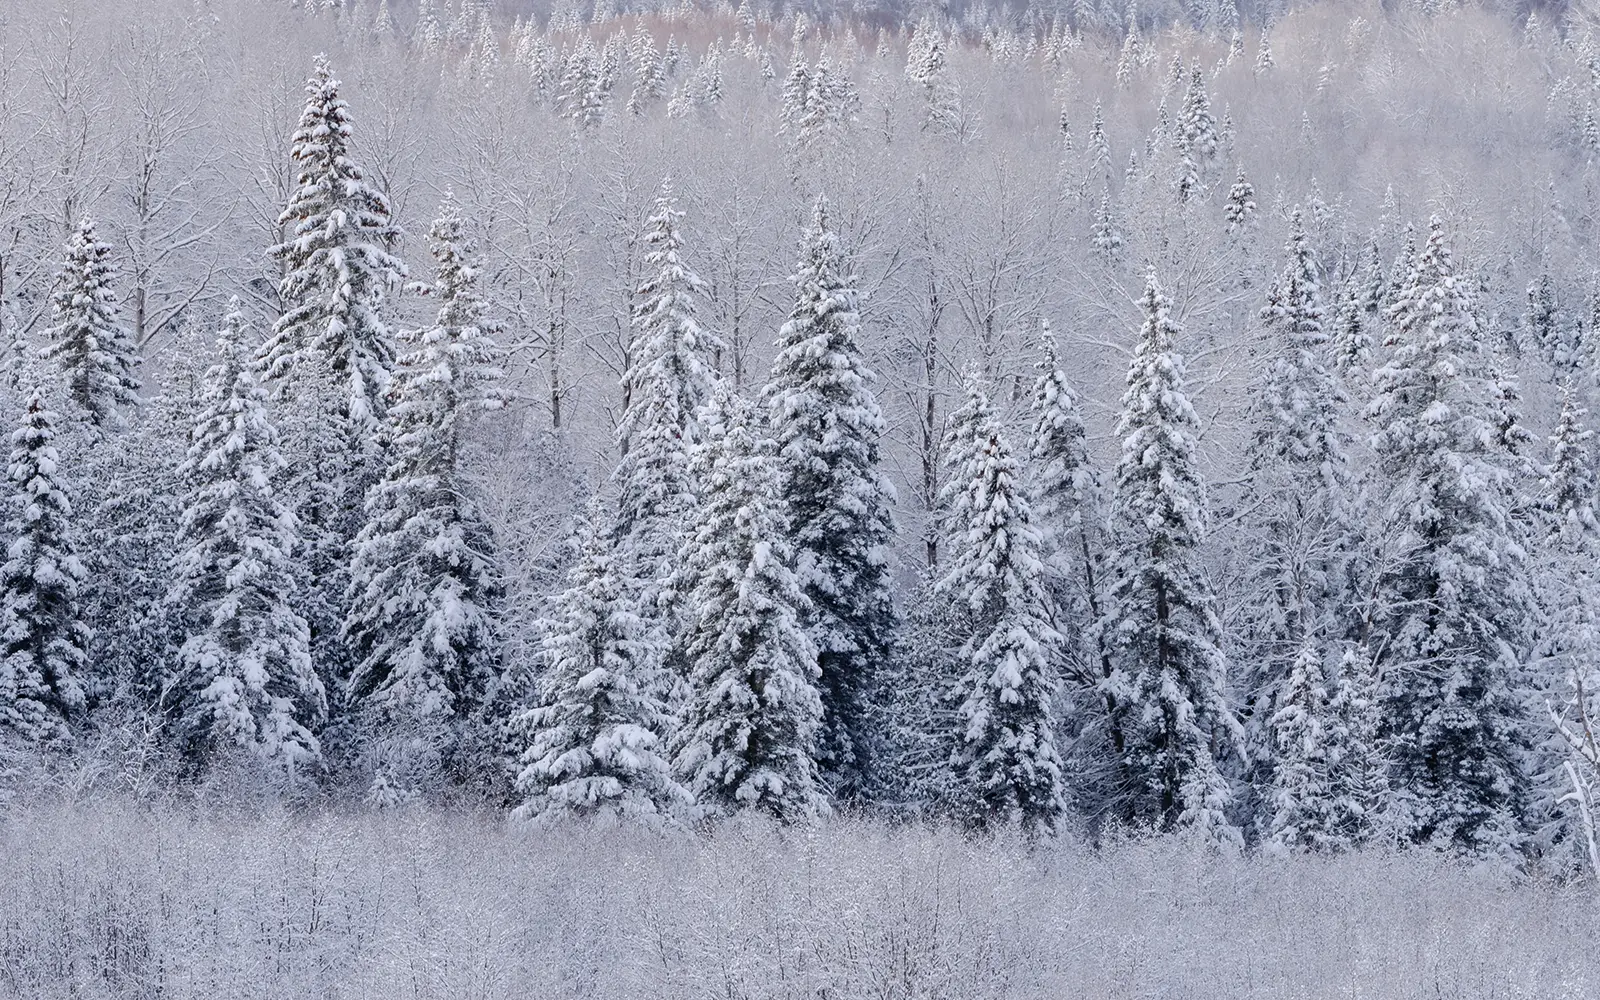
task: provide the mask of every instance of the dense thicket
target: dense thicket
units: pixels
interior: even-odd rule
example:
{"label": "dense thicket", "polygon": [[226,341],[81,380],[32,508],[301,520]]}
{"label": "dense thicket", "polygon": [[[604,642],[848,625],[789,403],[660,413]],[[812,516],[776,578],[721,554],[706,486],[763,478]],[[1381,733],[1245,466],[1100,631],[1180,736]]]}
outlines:
{"label": "dense thicket", "polygon": [[527,12],[477,4],[173,2],[59,11],[0,1],[0,403],[14,414],[0,726],[6,787],[60,779],[79,754],[112,754],[150,781],[395,805],[419,796],[468,797],[550,822],[576,815],[663,825],[755,809],[791,822],[849,809],[945,816],[976,828],[1158,828],[1214,843],[1331,851],[1379,840],[1567,862],[1591,850],[1593,583],[1597,289],[1592,260],[1600,37],[1584,13],[1515,23],[1475,9],[1331,4],[1273,14],[1270,35],[1233,6],[1081,4],[1056,12],[973,7],[924,16],[751,6]]}
{"label": "dense thicket", "polygon": [[490,818],[421,809],[393,816],[231,817],[103,805],[74,808],[46,805],[7,819],[0,861],[0,980],[8,994],[44,1000],[113,1000],[152,994],[184,1000],[260,993],[300,1000],[335,993],[412,1000],[551,996],[632,1000],[693,1000],[711,995],[958,996],[971,1000],[1120,995],[1256,1000],[1302,995],[1404,1000],[1427,996],[1560,998],[1593,994],[1597,918],[1589,888],[1530,885],[1415,852],[1234,860],[1205,856],[1167,838],[1094,850],[1062,840],[1041,851],[1006,837],[975,844],[951,831],[839,822],[825,835],[798,837],[757,824],[735,825],[706,838],[663,838],[624,831],[510,829]]}

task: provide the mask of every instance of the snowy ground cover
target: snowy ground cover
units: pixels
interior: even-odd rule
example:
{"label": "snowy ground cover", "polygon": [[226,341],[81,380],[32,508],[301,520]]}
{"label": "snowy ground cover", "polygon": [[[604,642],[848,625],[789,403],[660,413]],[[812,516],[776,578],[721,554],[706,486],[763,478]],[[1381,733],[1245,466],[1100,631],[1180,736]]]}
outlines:
{"label": "snowy ground cover", "polygon": [[788,833],[757,825],[730,827],[705,840],[518,829],[493,818],[421,809],[362,816],[241,816],[130,808],[42,806],[7,816],[0,842],[0,995],[33,998],[360,998],[462,1000],[501,998],[1137,998],[1364,998],[1581,998],[1600,993],[1600,910],[1590,886],[1556,887],[1421,852],[1227,860],[1168,839],[1092,849],[1056,841],[1033,853],[1014,841],[969,840],[948,832],[841,823]]}

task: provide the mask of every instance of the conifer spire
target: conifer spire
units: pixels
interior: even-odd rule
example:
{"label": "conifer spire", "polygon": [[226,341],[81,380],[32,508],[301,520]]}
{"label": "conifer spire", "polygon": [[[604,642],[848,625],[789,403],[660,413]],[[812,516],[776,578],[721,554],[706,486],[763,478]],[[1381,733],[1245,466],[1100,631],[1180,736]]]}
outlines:
{"label": "conifer spire", "polygon": [[86,415],[95,433],[102,433],[125,422],[118,408],[137,402],[138,382],[131,373],[138,362],[137,347],[119,317],[112,281],[115,274],[110,259],[111,247],[98,238],[94,221],[85,218],[69,238],[66,258],[58,275],[58,289],[53,297],[52,324],[46,334],[48,345],[40,356],[57,362],[64,373],[69,400],[77,410]]}
{"label": "conifer spire", "polygon": [[29,393],[21,426],[13,433],[8,476],[12,487],[5,530],[10,541],[6,561],[0,567],[0,723],[28,746],[41,748],[59,745],[70,738],[69,721],[85,706],[84,684],[90,628],[79,618],[79,591],[88,575],[77,551],[72,507],[55,443],[55,415],[46,408],[43,392],[35,386]]}
{"label": "conifer spire", "polygon": [[206,374],[186,460],[178,472],[186,487],[167,602],[184,628],[174,668],[162,685],[182,748],[197,759],[226,745],[244,746],[293,776],[315,766],[321,754],[315,732],[327,709],[324,687],[312,667],[308,624],[296,608],[295,562],[300,544],[295,516],[276,495],[275,483],[286,464],[277,450],[278,438],[250,364],[246,327],[237,298],[231,301],[216,344],[216,360]]}
{"label": "conifer spire", "polygon": [[878,468],[884,423],[871,387],[874,377],[862,358],[854,279],[846,271],[828,217],[826,199],[817,200],[794,277],[795,299],[788,320],[779,332],[778,355],[762,397],[775,442],[781,498],[788,512],[796,554],[796,573],[810,606],[802,617],[818,652],[824,713],[818,757],[834,795],[852,800],[866,793],[872,750],[866,715],[876,669],[886,659],[895,623],[886,553],[895,527],[891,511],[894,491]]}

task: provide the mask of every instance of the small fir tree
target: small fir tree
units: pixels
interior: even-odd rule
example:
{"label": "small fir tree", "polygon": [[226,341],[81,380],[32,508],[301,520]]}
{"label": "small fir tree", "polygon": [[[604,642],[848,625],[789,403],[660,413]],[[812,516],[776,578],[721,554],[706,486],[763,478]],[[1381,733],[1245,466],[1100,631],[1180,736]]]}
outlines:
{"label": "small fir tree", "polygon": [[9,475],[12,486],[6,524],[9,541],[6,561],[0,567],[0,720],[18,741],[34,749],[61,745],[71,738],[69,722],[85,705],[83,684],[91,629],[79,618],[78,594],[87,574],[77,552],[72,507],[55,444],[54,415],[46,408],[42,391],[34,387],[28,395],[23,423],[12,435]]}
{"label": "small fir tree", "polygon": [[120,320],[112,283],[114,274],[110,259],[111,247],[98,239],[95,224],[86,218],[69,237],[66,260],[57,276],[58,286],[52,305],[53,324],[46,333],[48,344],[41,356],[61,367],[70,403],[87,418],[92,434],[99,434],[125,423],[118,408],[136,403],[139,384],[131,372],[138,362],[138,347]]}
{"label": "small fir tree", "polygon": [[559,597],[557,622],[544,641],[545,671],[540,680],[538,704],[520,720],[530,734],[516,785],[524,800],[513,815],[544,826],[574,820],[660,829],[673,824],[690,797],[672,774],[663,743],[671,720],[644,683],[655,655],[644,646],[648,641],[641,617],[628,604],[616,570],[612,538],[600,504],[592,503],[577,539],[579,558],[569,575],[569,588]]}
{"label": "small fir tree", "polygon": [[293,777],[316,767],[321,750],[314,732],[326,713],[325,691],[312,666],[307,622],[297,610],[294,563],[300,543],[294,515],[276,495],[275,482],[285,465],[277,449],[277,434],[267,413],[266,396],[251,371],[245,323],[236,297],[231,302],[216,344],[216,363],[207,371],[186,459],[178,472],[185,487],[168,601],[183,629],[173,668],[162,684],[163,702],[181,745],[196,761],[224,746],[244,747]]}

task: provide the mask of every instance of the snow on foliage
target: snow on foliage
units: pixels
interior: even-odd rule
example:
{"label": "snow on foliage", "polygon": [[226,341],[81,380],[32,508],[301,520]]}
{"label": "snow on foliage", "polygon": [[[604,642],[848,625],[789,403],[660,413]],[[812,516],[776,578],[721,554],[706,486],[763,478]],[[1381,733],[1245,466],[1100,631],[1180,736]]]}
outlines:
{"label": "snow on foliage", "polygon": [[274,486],[285,466],[265,396],[251,367],[247,325],[234,299],[217,338],[215,362],[207,372],[186,459],[179,472],[186,486],[168,599],[183,626],[175,663],[162,682],[163,702],[185,751],[198,763],[220,746],[245,746],[293,778],[297,772],[314,772],[321,756],[316,731],[327,714],[326,694],[311,662],[309,626],[296,608],[296,563],[300,541],[295,516],[278,497]]}

